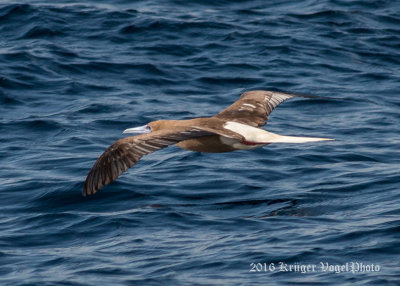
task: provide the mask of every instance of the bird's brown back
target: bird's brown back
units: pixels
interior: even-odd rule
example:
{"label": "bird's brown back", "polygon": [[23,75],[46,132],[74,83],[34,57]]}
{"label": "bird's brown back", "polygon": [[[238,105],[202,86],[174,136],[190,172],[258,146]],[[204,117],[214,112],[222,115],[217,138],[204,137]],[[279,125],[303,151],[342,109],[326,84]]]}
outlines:
{"label": "bird's brown back", "polygon": [[[229,130],[222,128],[226,121],[212,117],[207,118],[198,118],[186,120],[160,120],[149,123],[152,129],[152,131],[156,131],[164,129],[171,129],[184,127],[191,126],[198,126],[220,130],[228,135]],[[235,149],[228,145],[222,143],[220,139],[220,135],[209,135],[187,140],[182,141],[176,144],[179,147],[186,150],[192,151],[213,153],[228,152],[234,151]]]}

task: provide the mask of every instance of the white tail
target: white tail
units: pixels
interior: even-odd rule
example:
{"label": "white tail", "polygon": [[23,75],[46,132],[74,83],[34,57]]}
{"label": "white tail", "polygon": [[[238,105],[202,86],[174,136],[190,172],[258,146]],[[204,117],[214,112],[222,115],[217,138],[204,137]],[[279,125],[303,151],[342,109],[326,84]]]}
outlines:
{"label": "white tail", "polygon": [[284,136],[272,133],[269,134],[273,135],[271,139],[268,140],[268,143],[304,143],[322,141],[326,141],[333,140],[335,139],[325,138],[303,137],[291,136]]}
{"label": "white tail", "polygon": [[224,126],[224,128],[228,129],[241,135],[249,142],[258,143],[302,143],[322,141],[333,140],[335,139],[325,138],[302,137],[290,136],[285,136],[276,134],[265,130],[240,123],[236,122],[228,121]]}

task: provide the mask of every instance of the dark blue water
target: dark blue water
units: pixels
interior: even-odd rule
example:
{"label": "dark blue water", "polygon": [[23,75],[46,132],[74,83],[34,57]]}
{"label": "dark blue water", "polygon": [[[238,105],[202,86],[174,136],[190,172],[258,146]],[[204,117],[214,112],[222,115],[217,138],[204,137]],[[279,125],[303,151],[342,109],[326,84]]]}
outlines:
{"label": "dark blue water", "polygon": [[[0,285],[296,285],[399,285],[400,275],[400,150],[400,5],[398,1],[316,1],[135,1],[119,0],[112,4],[98,1],[16,2],[1,1],[0,12]],[[98,156],[129,127],[139,126],[156,119],[184,119],[215,114],[236,100],[243,90],[270,89],[340,98],[336,100],[296,99],[286,102],[274,111],[266,128],[280,134],[336,138],[336,141],[295,145],[275,144],[258,150],[219,154],[203,154],[184,151],[174,146],[147,156],[115,182],[91,197],[81,197],[83,181]],[[315,271],[286,271],[279,262],[289,265],[316,265]],[[337,268],[351,264],[349,269],[323,271],[322,262]],[[365,265],[357,272],[353,265]]]}

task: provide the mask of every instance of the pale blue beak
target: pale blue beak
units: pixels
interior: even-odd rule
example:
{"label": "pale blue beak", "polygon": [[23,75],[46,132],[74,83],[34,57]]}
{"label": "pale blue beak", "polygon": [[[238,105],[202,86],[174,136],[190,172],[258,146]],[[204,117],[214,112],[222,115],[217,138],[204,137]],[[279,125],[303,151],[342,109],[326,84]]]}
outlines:
{"label": "pale blue beak", "polygon": [[146,125],[138,127],[133,128],[129,128],[123,131],[124,134],[128,133],[143,134],[149,133],[151,132],[151,128],[150,126],[146,124]]}

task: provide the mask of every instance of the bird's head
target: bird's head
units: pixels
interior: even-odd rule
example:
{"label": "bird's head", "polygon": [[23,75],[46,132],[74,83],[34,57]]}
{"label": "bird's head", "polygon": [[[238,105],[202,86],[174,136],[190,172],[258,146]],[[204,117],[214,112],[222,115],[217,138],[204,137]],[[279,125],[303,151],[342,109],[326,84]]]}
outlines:
{"label": "bird's head", "polygon": [[144,134],[149,133],[153,131],[158,131],[158,130],[171,128],[174,124],[175,120],[158,120],[156,121],[152,121],[145,125],[139,127],[129,128],[123,131],[124,134],[130,133],[139,134]]}
{"label": "bird's head", "polygon": [[144,134],[149,133],[153,130],[152,129],[149,123],[145,125],[126,129],[122,132],[125,134],[131,133],[136,134]]}

